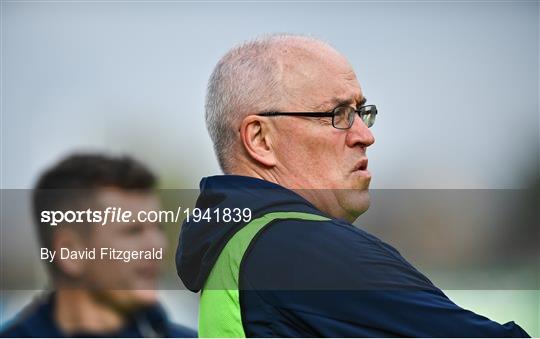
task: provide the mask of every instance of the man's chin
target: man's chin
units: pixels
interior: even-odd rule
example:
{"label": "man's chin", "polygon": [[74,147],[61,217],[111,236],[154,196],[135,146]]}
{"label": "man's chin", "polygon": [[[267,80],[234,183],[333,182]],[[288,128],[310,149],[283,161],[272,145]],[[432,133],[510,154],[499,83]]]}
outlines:
{"label": "man's chin", "polygon": [[339,200],[342,207],[348,214],[347,221],[354,222],[358,217],[364,213],[369,209],[371,200],[370,199],[369,191],[367,188],[360,190],[356,189],[345,190],[341,190],[339,194],[340,195]]}
{"label": "man's chin", "polygon": [[129,312],[148,306],[155,304],[158,300],[158,294],[156,290],[146,289],[148,290],[137,290],[118,290],[110,291],[102,296],[102,300],[107,303],[114,305],[118,309],[122,310],[125,312]]}
{"label": "man's chin", "polygon": [[132,292],[134,301],[141,305],[145,306],[154,304],[157,302],[158,298],[158,294],[156,290],[134,290],[130,292]]}
{"label": "man's chin", "polygon": [[356,177],[351,186],[354,189],[362,191],[366,191],[369,190],[369,186],[371,181],[371,177],[367,177],[361,176],[360,177]]}

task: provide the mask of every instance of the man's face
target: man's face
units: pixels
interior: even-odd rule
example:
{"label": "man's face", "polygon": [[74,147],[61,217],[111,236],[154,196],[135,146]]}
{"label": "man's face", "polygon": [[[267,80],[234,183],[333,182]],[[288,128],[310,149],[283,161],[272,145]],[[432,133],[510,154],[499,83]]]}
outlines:
{"label": "man's face", "polygon": [[[368,189],[371,177],[367,169],[366,148],[374,143],[374,136],[357,115],[353,125],[349,130],[338,130],[332,126],[331,118],[282,117],[274,121],[278,135],[276,148],[278,163],[276,170],[287,174],[286,186],[295,189],[310,189],[310,192],[298,191],[320,208],[333,216],[353,221],[369,207]],[[329,111],[342,104],[356,107],[365,100],[355,75],[347,61],[336,52],[321,48],[291,58],[284,67],[283,78],[288,96],[289,107],[284,108],[288,111],[305,112],[324,112]]]}
{"label": "man's face", "polygon": [[[132,308],[148,304],[155,303],[157,296],[156,291],[161,261],[157,260],[138,259],[127,262],[120,260],[90,260],[85,263],[84,274],[84,279],[99,290],[104,300],[123,308]],[[140,251],[165,248],[166,244],[164,233],[157,223],[147,222],[143,223],[133,222],[113,222],[104,226],[94,225],[87,241],[88,248],[96,248],[96,256],[98,256],[100,248],[105,247],[119,250]],[[159,211],[159,202],[157,196],[151,193],[128,191],[117,189],[101,189],[97,195],[96,200],[100,209],[105,210],[108,206],[120,208],[124,211],[132,211],[132,218],[136,218],[138,211]]]}

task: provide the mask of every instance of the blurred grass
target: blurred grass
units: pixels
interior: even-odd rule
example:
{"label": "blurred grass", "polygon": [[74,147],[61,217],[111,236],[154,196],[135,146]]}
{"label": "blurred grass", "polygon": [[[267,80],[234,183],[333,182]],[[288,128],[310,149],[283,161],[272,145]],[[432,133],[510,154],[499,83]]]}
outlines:
{"label": "blurred grass", "polygon": [[522,327],[527,333],[533,337],[540,337],[540,290],[444,290],[445,294],[458,305],[464,308],[487,317],[502,324],[512,320]]}

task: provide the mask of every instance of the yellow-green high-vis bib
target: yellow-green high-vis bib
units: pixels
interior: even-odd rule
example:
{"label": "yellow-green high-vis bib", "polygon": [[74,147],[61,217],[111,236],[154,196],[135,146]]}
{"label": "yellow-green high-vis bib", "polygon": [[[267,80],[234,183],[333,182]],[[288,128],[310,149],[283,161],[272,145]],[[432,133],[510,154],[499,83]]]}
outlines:
{"label": "yellow-green high-vis bib", "polygon": [[248,247],[260,232],[273,221],[281,219],[296,219],[314,221],[326,221],[331,219],[319,215],[299,212],[272,212],[251,221],[232,236],[221,252],[206,281],[200,297],[198,332],[199,337],[245,337],[242,319],[239,296],[239,285],[240,265]]}

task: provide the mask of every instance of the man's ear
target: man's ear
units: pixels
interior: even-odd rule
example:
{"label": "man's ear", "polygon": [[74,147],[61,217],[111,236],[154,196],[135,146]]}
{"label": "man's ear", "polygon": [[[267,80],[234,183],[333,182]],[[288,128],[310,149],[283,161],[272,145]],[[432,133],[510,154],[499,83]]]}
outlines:
{"label": "man's ear", "polygon": [[272,141],[272,136],[270,123],[263,117],[255,115],[249,115],[243,120],[239,130],[242,143],[245,150],[256,162],[268,167],[272,167],[276,165],[276,161]]}
{"label": "man's ear", "polygon": [[[84,264],[86,260],[82,259],[73,259],[69,257],[65,259],[60,259],[60,254],[72,253],[75,251],[81,251],[85,250],[84,244],[79,234],[73,230],[67,229],[56,231],[56,233],[53,237],[52,247],[56,252],[55,260],[57,265],[63,273],[72,278],[76,278],[81,277],[84,273]],[[62,248],[64,249],[62,253]]]}

